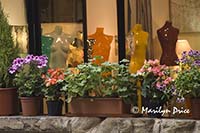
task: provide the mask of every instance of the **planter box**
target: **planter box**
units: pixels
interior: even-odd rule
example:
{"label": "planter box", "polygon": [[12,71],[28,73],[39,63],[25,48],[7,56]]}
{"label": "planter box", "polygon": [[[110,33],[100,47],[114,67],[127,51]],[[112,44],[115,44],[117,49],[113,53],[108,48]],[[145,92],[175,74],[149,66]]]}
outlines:
{"label": "planter box", "polygon": [[191,105],[192,117],[193,119],[197,119],[200,120],[200,98],[194,98],[196,99],[191,99]]}
{"label": "planter box", "polygon": [[130,105],[125,104],[121,98],[74,98],[69,104],[68,113],[74,115],[79,115],[96,116],[107,116],[118,115],[129,114],[130,112]]}

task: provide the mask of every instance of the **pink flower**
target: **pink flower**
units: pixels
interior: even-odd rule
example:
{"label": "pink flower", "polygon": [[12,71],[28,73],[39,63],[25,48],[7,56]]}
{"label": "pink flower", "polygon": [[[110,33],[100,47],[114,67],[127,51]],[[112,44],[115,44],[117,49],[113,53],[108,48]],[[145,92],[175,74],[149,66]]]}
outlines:
{"label": "pink flower", "polygon": [[162,82],[166,85],[169,84],[169,81],[167,79]]}
{"label": "pink flower", "polygon": [[169,77],[165,79],[163,83],[166,85],[170,83],[172,80],[172,79],[173,78]]}
{"label": "pink flower", "polygon": [[157,88],[160,88],[161,86],[160,82],[157,82],[156,85]]}
{"label": "pink flower", "polygon": [[151,66],[152,64],[153,66],[154,62],[153,60],[149,60],[148,62]]}
{"label": "pink flower", "polygon": [[152,72],[152,68],[150,67],[148,68],[147,69],[148,72]]}
{"label": "pink flower", "polygon": [[160,77],[165,75],[164,74],[162,71],[158,73],[158,77],[159,75]]}

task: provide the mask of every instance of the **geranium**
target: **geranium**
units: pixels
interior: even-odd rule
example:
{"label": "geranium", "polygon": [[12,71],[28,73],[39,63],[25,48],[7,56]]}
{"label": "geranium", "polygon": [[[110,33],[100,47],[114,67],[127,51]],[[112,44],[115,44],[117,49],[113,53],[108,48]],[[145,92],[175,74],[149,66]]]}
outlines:
{"label": "geranium", "polygon": [[173,84],[173,80],[170,76],[170,68],[165,65],[160,65],[159,60],[155,59],[157,60],[153,60],[145,61],[143,67],[137,72],[137,76],[138,76],[142,84],[142,95],[146,98],[151,99],[149,100],[155,101],[159,100],[163,103],[165,103],[171,96],[176,94],[175,88],[173,87],[172,82]]}
{"label": "geranium", "polygon": [[78,65],[75,69],[71,69],[71,70],[67,69],[66,74],[67,72],[67,76],[65,76],[65,84],[62,90],[66,92],[68,98],[67,101],[69,102],[75,97],[118,97],[123,98],[126,102],[130,102],[135,101],[136,97],[136,80],[133,75],[129,73],[127,64],[130,63],[126,60],[121,60],[121,64],[105,62],[100,65],[94,64],[92,59],[91,62]]}
{"label": "geranium", "polygon": [[45,86],[47,86],[42,89],[44,90],[42,90],[45,96],[48,100],[58,100],[61,94],[60,88],[61,90],[62,86],[62,83],[64,79],[64,70],[60,68],[55,68],[57,69],[48,69],[47,73],[42,75],[42,77],[45,81]]}
{"label": "geranium", "polygon": [[186,95],[190,95],[190,97],[200,97],[200,51],[192,50],[191,50],[188,52],[184,51],[182,54],[182,58],[178,61],[177,60],[178,65],[179,63],[180,69],[178,72],[177,78],[175,80],[175,87],[177,88],[178,94],[179,99],[182,99],[183,100]]}
{"label": "geranium", "polygon": [[24,58],[15,58],[17,59],[13,60],[12,65],[9,69],[9,73],[11,74],[15,74],[14,82],[18,88],[19,94],[21,96],[38,96],[41,94],[41,90],[43,86],[43,80],[41,77],[41,76],[45,69],[47,65],[48,60],[47,56],[40,56],[28,55]]}

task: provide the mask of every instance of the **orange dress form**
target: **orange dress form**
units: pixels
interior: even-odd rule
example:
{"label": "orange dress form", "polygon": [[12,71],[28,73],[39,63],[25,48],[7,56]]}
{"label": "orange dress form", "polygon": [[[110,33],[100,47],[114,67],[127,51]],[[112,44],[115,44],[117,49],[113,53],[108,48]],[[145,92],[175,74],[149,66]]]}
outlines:
{"label": "orange dress form", "polygon": [[177,65],[175,61],[178,59],[176,52],[176,43],[178,38],[179,30],[176,28],[172,26],[172,22],[166,21],[166,24],[165,22],[164,26],[157,30],[158,39],[159,39],[161,46],[162,50],[162,54],[160,60],[160,64],[164,64],[168,66],[172,66]]}
{"label": "orange dress form", "polygon": [[132,31],[134,34],[134,41],[135,47],[134,51],[132,51],[130,52],[134,54],[131,55],[130,65],[129,68],[131,73],[136,73],[138,69],[139,70],[142,67],[146,58],[146,52],[148,37],[148,33],[142,30],[142,25],[138,24],[137,24],[133,27]]}
{"label": "orange dress form", "polygon": [[95,43],[92,47],[92,57],[97,56],[101,56],[104,58],[101,60],[97,60],[95,63],[99,64],[105,61],[108,61],[110,50],[111,45],[113,38],[113,36],[104,34],[104,28],[97,28],[95,33],[91,35],[88,36],[90,40],[91,39],[95,39]]}

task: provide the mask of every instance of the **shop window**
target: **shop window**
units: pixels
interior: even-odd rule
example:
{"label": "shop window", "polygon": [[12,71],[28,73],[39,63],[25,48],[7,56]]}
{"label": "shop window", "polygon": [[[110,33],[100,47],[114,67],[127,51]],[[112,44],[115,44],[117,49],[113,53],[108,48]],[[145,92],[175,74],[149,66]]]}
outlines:
{"label": "shop window", "polygon": [[43,1],[39,1],[38,6],[39,4],[39,10],[41,26],[42,31],[41,34],[41,48],[42,54],[46,54],[49,58],[49,66],[52,68],[57,68],[74,67],[83,62],[83,22],[82,24],[83,19],[82,15],[83,13],[82,4],[82,0],[41,0]]}

